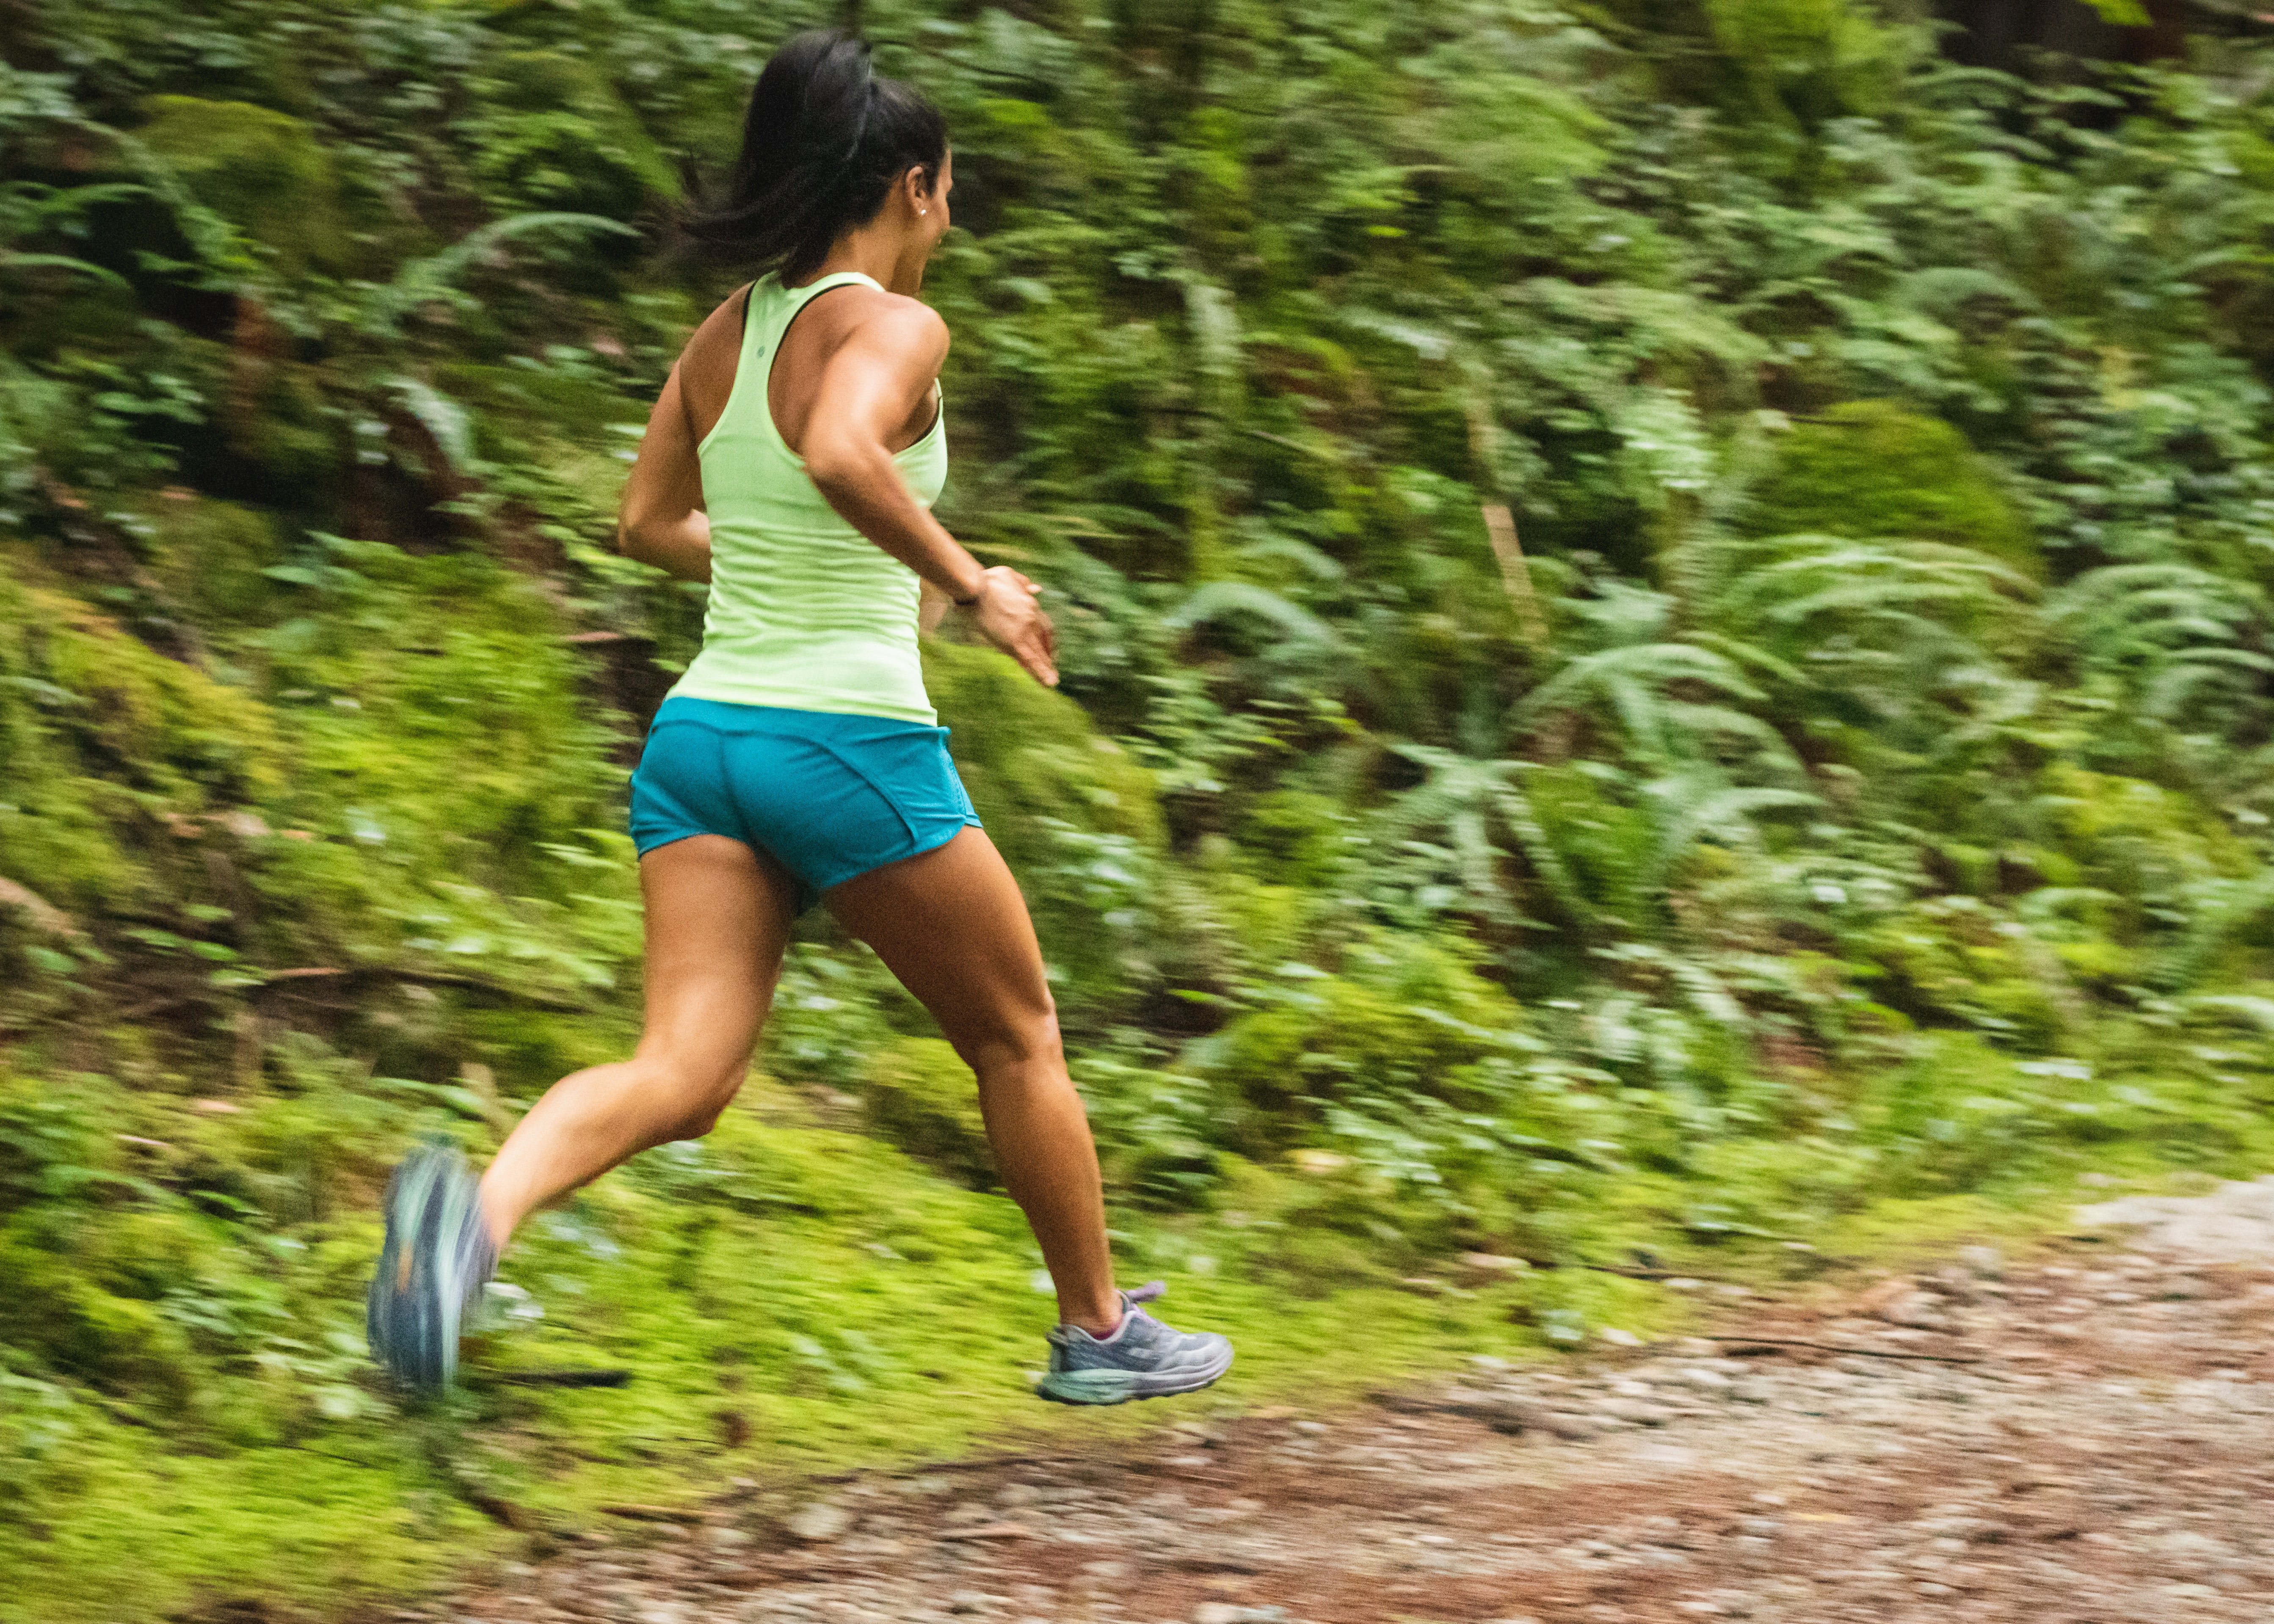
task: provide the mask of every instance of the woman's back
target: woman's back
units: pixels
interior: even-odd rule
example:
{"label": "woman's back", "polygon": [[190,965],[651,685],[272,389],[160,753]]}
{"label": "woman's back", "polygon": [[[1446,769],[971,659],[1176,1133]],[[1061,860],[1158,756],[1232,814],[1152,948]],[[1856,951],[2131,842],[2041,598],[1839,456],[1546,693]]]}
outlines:
{"label": "woman's back", "polygon": [[[742,704],[886,717],[929,724],[936,718],[924,693],[917,646],[918,577],[866,538],[831,507],[780,431],[769,398],[784,399],[783,380],[772,374],[792,323],[813,299],[848,284],[882,291],[865,274],[845,271],[792,289],[770,274],[749,289],[733,378],[722,408],[697,447],[711,536],[712,582],[703,649],[673,693]],[[944,485],[946,466],[945,431],[935,390],[931,426],[892,459],[912,493],[928,508]],[[811,390],[792,388],[800,407],[809,403]]]}

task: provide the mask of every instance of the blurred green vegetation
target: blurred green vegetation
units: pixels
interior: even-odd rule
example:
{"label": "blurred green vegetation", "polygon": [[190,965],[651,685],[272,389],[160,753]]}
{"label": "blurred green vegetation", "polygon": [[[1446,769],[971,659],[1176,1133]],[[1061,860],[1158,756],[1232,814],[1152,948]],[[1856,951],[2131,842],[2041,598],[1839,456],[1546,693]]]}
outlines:
{"label": "blurred green vegetation", "polygon": [[[2024,1207],[2082,1169],[2240,1171],[2274,1152],[2274,880],[2269,880],[2274,57],[2207,35],[2189,64],[2013,78],[1949,66],[1910,13],[1856,0],[1382,5],[1230,0],[1168,11],[1057,0],[1037,6],[867,4],[879,60],[941,101],[957,142],[957,221],[928,289],[952,322],[950,523],[1050,585],[1067,682],[1047,695],[990,651],[941,641],[926,666],[973,794],[1032,898],[1131,1274],[1171,1276],[1176,1314],[1241,1339],[1236,1395],[1334,1394],[1456,1352],[1538,1353],[1675,1317],[1653,1287],[1593,1269],[1646,1252],[1710,1273],[1806,1274],[1834,1249]],[[700,597],[611,553],[616,483],[678,344],[734,280],[663,252],[668,208],[728,159],[748,83],[772,42],[831,11],[617,0],[36,0],[0,17],[0,1620],[190,1615],[249,1594],[330,1616],[622,1500],[1127,1419],[1039,1415],[1023,1390],[1048,1312],[1024,1228],[997,1190],[966,1078],[922,1013],[819,914],[795,945],[747,1106],[709,1141],[659,1151],[539,1223],[508,1265],[466,1391],[437,1413],[400,1410],[365,1362],[359,1306],[385,1170],[421,1134],[486,1149],[561,1071],[623,1051],[636,1026],[638,906],[621,801],[643,717],[696,646]],[[628,1369],[621,1390],[515,1386],[516,1372]]]}

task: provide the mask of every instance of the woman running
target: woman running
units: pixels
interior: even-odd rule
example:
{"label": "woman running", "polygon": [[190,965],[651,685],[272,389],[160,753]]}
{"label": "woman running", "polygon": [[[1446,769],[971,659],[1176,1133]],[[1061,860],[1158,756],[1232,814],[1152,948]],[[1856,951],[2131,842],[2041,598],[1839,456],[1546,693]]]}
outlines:
{"label": "woman running", "polygon": [[1055,685],[1053,631],[1031,582],[1008,567],[983,568],[930,514],[947,467],[937,373],[950,341],[945,322],[917,297],[928,259],[948,229],[952,163],[942,116],[908,86],[872,74],[866,48],[837,33],[797,36],[768,62],[754,90],[728,196],[695,228],[761,274],[699,327],[662,388],[623,496],[619,537],[624,553],[711,587],[702,650],[658,710],[632,784],[630,818],[645,903],[645,1022],[635,1056],[563,1078],[523,1118],[478,1183],[452,1150],[416,1152],[395,1174],[368,1318],[373,1350],[406,1385],[440,1387],[454,1376],[461,1316],[523,1217],[646,1148],[707,1133],[740,1088],[771,1001],[794,919],[818,899],[924,1004],[975,1076],[987,1131],[1003,1179],[1038,1238],[1058,1300],[1043,1395],[1065,1402],[1109,1403],[1196,1390],[1218,1380],[1233,1357],[1224,1336],[1176,1332],[1136,1306],[1159,1289],[1116,1290],[1095,1149],[1066,1067],[1036,939],[1017,885],[974,814],[922,683],[917,624],[953,605],[1041,683]]}

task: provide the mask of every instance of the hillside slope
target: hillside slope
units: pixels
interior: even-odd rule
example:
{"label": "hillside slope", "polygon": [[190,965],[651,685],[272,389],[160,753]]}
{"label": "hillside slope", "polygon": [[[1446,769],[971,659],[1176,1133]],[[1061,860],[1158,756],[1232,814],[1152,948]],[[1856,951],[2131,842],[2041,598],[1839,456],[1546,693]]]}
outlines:
{"label": "hillside slope", "polygon": [[[1943,64],[1917,28],[1859,2],[1601,7],[1239,4],[1167,13],[1059,0],[1034,7],[864,5],[879,63],[937,95],[955,132],[958,222],[927,289],[951,321],[949,523],[1049,584],[1068,680],[1057,696],[952,640],[926,658],[966,779],[1034,900],[1131,1270],[1175,1277],[1180,1313],[1239,1331],[1256,1390],[1360,1381],[1372,1365],[1561,1346],[1671,1311],[1627,1281],[1562,1265],[1706,1251],[1800,1269],[1827,1226],[1885,1202],[2016,1195],[2091,1165],[2244,1169],[2268,1154],[2270,549],[2269,57],[2248,40],[2203,41],[2197,63],[2029,84]],[[1042,1302],[954,1057],[877,966],[817,915],[796,946],[747,1109],[713,1142],[651,1156],[561,1214],[512,1260],[473,1391],[448,1417],[402,1417],[365,1366],[358,1303],[385,1169],[425,1134],[486,1150],[551,1079],[631,1039],[639,929],[621,788],[646,714],[695,646],[700,598],[608,551],[622,462],[683,335],[736,279],[667,253],[669,210],[727,160],[746,86],[774,41],[819,15],[684,1],[33,1],[0,13],[0,1566],[39,1575],[0,1617],[102,1618],[124,1582],[146,1615],[263,1589],[333,1613],[493,1538],[743,1471],[940,1448],[1020,1419]],[[561,1365],[632,1372],[623,1389],[523,1387],[505,1373]],[[920,1351],[951,1304],[968,1345]],[[1478,1276],[1465,1252],[1541,1266]]]}

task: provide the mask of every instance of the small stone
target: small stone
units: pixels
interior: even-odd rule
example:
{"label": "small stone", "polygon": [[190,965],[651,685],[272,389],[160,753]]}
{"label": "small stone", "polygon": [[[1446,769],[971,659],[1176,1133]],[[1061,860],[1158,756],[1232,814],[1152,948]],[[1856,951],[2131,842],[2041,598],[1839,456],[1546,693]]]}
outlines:
{"label": "small stone", "polygon": [[1637,1348],[1643,1345],[1643,1339],[1632,1332],[1616,1327],[1604,1327],[1597,1333],[1600,1341],[1614,1346],[1626,1348]]}
{"label": "small stone", "polygon": [[1892,1276],[1881,1280],[1856,1296],[1849,1305],[1849,1312],[1855,1314],[1877,1317],[1885,1307],[1916,1290],[1916,1287],[1909,1279],[1901,1276]]}
{"label": "small stone", "polygon": [[852,1515],[842,1507],[825,1501],[815,1501],[802,1507],[787,1520],[785,1526],[793,1538],[809,1543],[827,1543],[840,1538],[851,1528]]}
{"label": "small stone", "polygon": [[1602,1414],[1632,1425],[1653,1427],[1663,1426],[1674,1418],[1674,1412],[1665,1407],[1642,1400],[1623,1397],[1614,1397],[1600,1402],[1596,1407]]}
{"label": "small stone", "polygon": [[1909,1289],[1878,1305],[1878,1317],[1887,1323],[1900,1327],[1932,1331],[1946,1330],[1950,1323],[1939,1308],[1933,1297],[1924,1291]]}
{"label": "small stone", "polygon": [[1583,1441],[1593,1439],[1600,1432],[1600,1425],[1594,1417],[1570,1411],[1539,1411],[1531,1424],[1560,1438],[1571,1441]]}
{"label": "small stone", "polygon": [[1525,1259],[1480,1252],[1461,1253],[1460,1261],[1468,1269],[1480,1274],[1505,1274],[1527,1271],[1532,1267]]}

